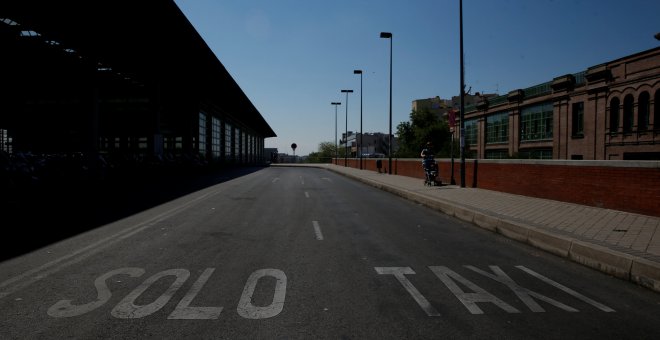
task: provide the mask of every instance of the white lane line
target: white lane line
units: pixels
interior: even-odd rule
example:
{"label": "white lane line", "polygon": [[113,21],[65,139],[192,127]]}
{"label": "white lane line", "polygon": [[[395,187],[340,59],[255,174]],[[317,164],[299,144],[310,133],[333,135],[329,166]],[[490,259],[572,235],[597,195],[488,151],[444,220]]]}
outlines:
{"label": "white lane line", "polygon": [[299,178],[300,178],[301,182],[302,185],[306,184],[305,183],[304,179],[301,175]]}
{"label": "white lane line", "polygon": [[216,191],[207,193],[162,213],[143,222],[134,225],[119,232],[66,255],[4,281],[0,283],[0,299],[16,292],[66,267],[84,260],[98,253],[119,241],[134,235],[162,221],[171,217],[198,202],[221,192],[221,189]]}
{"label": "white lane line", "polygon": [[310,198],[310,196],[308,192],[306,190],[304,193],[306,197],[306,198]]}
{"label": "white lane line", "polygon": [[319,224],[318,221],[312,221],[314,228],[317,240],[323,240],[324,238]]}
{"label": "white lane line", "polygon": [[280,178],[274,178],[272,181],[272,183],[274,183],[280,180]]}

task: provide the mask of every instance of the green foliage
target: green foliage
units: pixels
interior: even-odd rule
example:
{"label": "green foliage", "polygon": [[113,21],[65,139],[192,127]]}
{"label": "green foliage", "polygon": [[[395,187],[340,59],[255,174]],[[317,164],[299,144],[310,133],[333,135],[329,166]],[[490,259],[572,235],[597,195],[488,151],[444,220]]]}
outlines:
{"label": "green foliage", "polygon": [[335,152],[338,151],[338,157],[343,157],[345,152],[343,148],[337,149],[334,142],[320,142],[317,152],[313,152],[308,155],[307,160],[308,163],[331,163],[331,161],[335,156]]}
{"label": "green foliage", "polygon": [[427,142],[431,142],[433,146],[432,152],[438,157],[449,157],[451,149],[450,150],[451,134],[447,122],[443,119],[427,109],[417,111],[413,110],[410,115],[410,121],[400,123],[397,127],[397,133],[399,140],[399,150],[397,154],[398,157],[412,157],[410,158],[420,157],[420,153]]}

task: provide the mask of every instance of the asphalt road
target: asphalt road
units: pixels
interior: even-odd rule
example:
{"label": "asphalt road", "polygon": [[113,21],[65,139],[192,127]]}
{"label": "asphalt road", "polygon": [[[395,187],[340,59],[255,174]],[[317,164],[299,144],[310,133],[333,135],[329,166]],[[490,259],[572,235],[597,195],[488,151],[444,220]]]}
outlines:
{"label": "asphalt road", "polygon": [[0,264],[0,339],[66,338],[281,339],[410,339],[414,338],[529,339],[655,339],[660,337],[660,295],[481,229],[323,169],[271,167],[209,187]]}

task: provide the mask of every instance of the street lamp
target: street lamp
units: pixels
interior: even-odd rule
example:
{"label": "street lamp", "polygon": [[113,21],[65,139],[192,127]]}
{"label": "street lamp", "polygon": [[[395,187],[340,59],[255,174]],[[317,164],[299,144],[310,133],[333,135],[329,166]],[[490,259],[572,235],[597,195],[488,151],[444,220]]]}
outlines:
{"label": "street lamp", "polygon": [[335,108],[335,165],[337,164],[337,160],[338,154],[337,155],[338,150],[337,137],[337,106],[342,104],[339,102],[331,102],[331,106],[332,104]]}
{"label": "street lamp", "polygon": [[388,32],[380,32],[380,38],[385,38],[390,40],[390,82],[389,105],[389,152],[388,173],[391,174],[392,172],[392,51],[393,37],[392,33]]}
{"label": "street lamp", "polygon": [[464,70],[463,47],[463,30],[462,7],[462,0],[460,0],[459,5],[460,38],[460,154],[461,158],[460,171],[461,180],[460,185],[463,189],[465,186],[465,125],[464,113],[465,109],[464,104],[465,91],[464,78]]}
{"label": "street lamp", "polygon": [[347,124],[347,120],[348,100],[348,93],[353,93],[353,90],[341,90],[342,93],[346,93],[346,109],[345,126],[346,130],[345,135],[345,167],[347,166],[347,162],[348,146],[347,141],[348,137]]}
{"label": "street lamp", "polygon": [[363,133],[362,122],[363,124],[362,115],[362,111],[363,107],[362,102],[363,97],[362,94],[363,93],[362,86],[362,77],[363,71],[361,70],[354,70],[354,74],[359,74],[360,76],[360,130],[360,140],[358,149],[360,161],[360,169],[363,169],[363,162],[362,149],[361,151],[363,144]]}

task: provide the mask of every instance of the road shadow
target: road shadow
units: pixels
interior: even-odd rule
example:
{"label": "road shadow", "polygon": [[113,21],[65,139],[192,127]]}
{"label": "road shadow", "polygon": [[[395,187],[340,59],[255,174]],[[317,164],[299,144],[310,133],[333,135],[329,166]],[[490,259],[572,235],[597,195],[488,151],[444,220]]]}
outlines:
{"label": "road shadow", "polygon": [[219,169],[199,169],[184,171],[160,173],[147,173],[118,176],[100,181],[64,181],[23,188],[11,193],[0,193],[0,262],[22,255],[56,242],[124,218],[204,188],[264,169],[263,167],[228,167]]}

